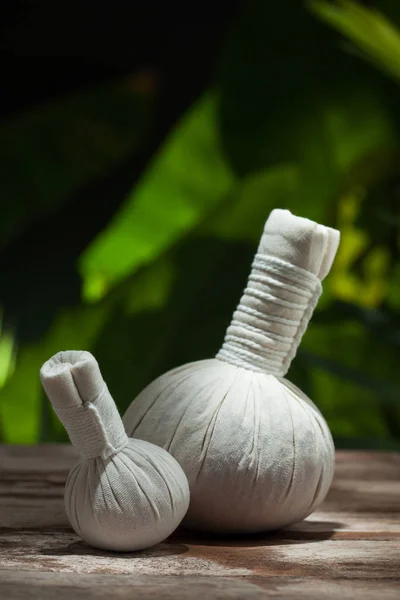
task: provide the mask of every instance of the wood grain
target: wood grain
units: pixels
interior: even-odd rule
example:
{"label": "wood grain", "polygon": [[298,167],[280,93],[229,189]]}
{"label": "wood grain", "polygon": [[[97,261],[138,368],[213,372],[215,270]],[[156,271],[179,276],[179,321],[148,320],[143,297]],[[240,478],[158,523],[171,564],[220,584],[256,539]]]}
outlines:
{"label": "wood grain", "polygon": [[180,530],[162,544],[143,552],[116,554],[93,549],[80,540],[70,528],[63,506],[63,492],[66,475],[76,458],[75,450],[65,445],[34,447],[0,447],[0,596],[6,600],[40,598],[114,599],[143,598],[206,598],[211,600],[220,598],[333,599],[400,599],[400,454],[390,453],[338,452],[334,482],[323,506],[305,521],[277,533],[247,536],[208,536]]}

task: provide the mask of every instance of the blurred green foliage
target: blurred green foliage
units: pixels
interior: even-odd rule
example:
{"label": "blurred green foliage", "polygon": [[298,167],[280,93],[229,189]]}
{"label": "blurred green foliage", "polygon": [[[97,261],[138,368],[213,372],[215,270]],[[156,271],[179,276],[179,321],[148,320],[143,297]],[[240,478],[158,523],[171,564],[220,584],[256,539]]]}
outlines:
{"label": "blurred green foliage", "polygon": [[[96,355],[121,412],[151,379],[176,365],[216,354],[243,287],[265,219],[275,206],[341,229],[342,241],[336,262],[324,288],[324,294],[288,376],[322,408],[338,446],[353,447],[400,448],[400,379],[397,356],[400,348],[400,87],[400,4],[382,0],[369,8],[349,0],[270,3],[254,0],[243,3],[222,53],[213,84],[179,122],[145,168],[120,209],[71,265],[81,278],[81,300],[52,306],[44,331],[24,338],[10,330],[0,329],[0,436],[7,443],[63,440],[66,436],[43,395],[38,376],[40,366],[51,354],[62,349],[88,349]],[[0,226],[0,247],[27,223],[67,203],[92,179],[100,176],[145,142],[155,100],[132,80],[120,82],[40,108],[3,126],[2,194],[13,207]],[[57,267],[57,251],[47,259]]]}

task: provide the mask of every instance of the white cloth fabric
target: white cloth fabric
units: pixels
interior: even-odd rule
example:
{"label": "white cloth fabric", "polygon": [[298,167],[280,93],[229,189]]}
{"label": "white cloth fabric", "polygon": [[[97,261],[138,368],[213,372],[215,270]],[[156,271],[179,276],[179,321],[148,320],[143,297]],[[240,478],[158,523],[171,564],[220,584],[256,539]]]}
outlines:
{"label": "white cloth fabric", "polygon": [[267,221],[252,268],[248,283],[226,335],[224,343],[216,358],[257,371],[282,376],[286,374],[322,292],[321,281],[330,270],[339,242],[339,232],[302,218],[294,217],[287,210],[274,210]]}
{"label": "white cloth fabric", "polygon": [[215,359],[200,361],[172,370],[154,381],[131,404],[123,419],[128,435],[150,441],[168,450],[182,466],[189,480],[192,500],[185,521],[187,526],[204,530],[233,532],[254,532],[275,529],[303,519],[325,498],[333,476],[334,448],[329,429],[317,408],[302,392],[284,378],[321,292],[321,281],[329,271],[339,243],[339,232],[296,216],[286,211],[277,210],[272,212],[266,224],[247,287],[234,315],[222,348]]}
{"label": "white cloth fabric", "polygon": [[43,365],[40,373],[43,386],[58,416],[65,426],[73,444],[81,454],[81,458],[70,472],[65,489],[65,503],[67,514],[74,529],[84,540],[94,546],[111,550],[127,551],[143,549],[160,542],[173,532],[186,513],[189,503],[189,491],[187,479],[178,463],[162,448],[141,440],[130,440],[125,433],[118,411],[102,377],[96,359],[88,352],[69,351],[58,353]]}

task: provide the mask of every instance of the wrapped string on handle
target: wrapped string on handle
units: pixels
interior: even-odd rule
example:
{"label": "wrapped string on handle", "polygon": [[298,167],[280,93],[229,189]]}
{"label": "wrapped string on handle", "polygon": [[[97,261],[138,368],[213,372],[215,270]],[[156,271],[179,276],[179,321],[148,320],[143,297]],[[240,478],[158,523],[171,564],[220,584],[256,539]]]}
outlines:
{"label": "wrapped string on handle", "polygon": [[281,377],[287,373],[322,292],[321,281],[330,269],[339,241],[338,233],[332,229],[298,217],[293,217],[289,211],[275,210],[271,214],[266,224],[252,267],[247,286],[228,328],[222,348],[217,354],[217,358],[254,371],[269,373]]}
{"label": "wrapped string on handle", "polygon": [[257,254],[254,260],[247,287],[228,328],[222,348],[217,354],[217,358],[255,371],[266,372],[279,376],[284,376],[288,369],[314,310],[322,291],[321,281],[315,275],[276,258]]}

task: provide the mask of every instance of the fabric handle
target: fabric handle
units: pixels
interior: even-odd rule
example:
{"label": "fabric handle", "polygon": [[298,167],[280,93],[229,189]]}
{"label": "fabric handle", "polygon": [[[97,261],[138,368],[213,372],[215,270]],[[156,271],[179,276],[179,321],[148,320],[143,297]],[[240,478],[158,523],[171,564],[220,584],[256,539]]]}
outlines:
{"label": "fabric handle", "polygon": [[218,359],[255,371],[284,376],[288,370],[307,327],[322,291],[321,281],[330,270],[339,242],[339,232],[302,218],[296,217],[288,211],[275,210],[271,214],[266,224],[259,248],[254,260],[247,286],[227,330],[223,345],[217,355]]}
{"label": "fabric handle", "polygon": [[56,354],[41,367],[40,375],[43,386],[56,413],[65,427],[72,443],[85,458],[94,458],[100,456],[106,459],[118,452],[125,447],[128,441],[120,416],[101,374],[97,361],[89,352],[79,351],[68,351]]}

